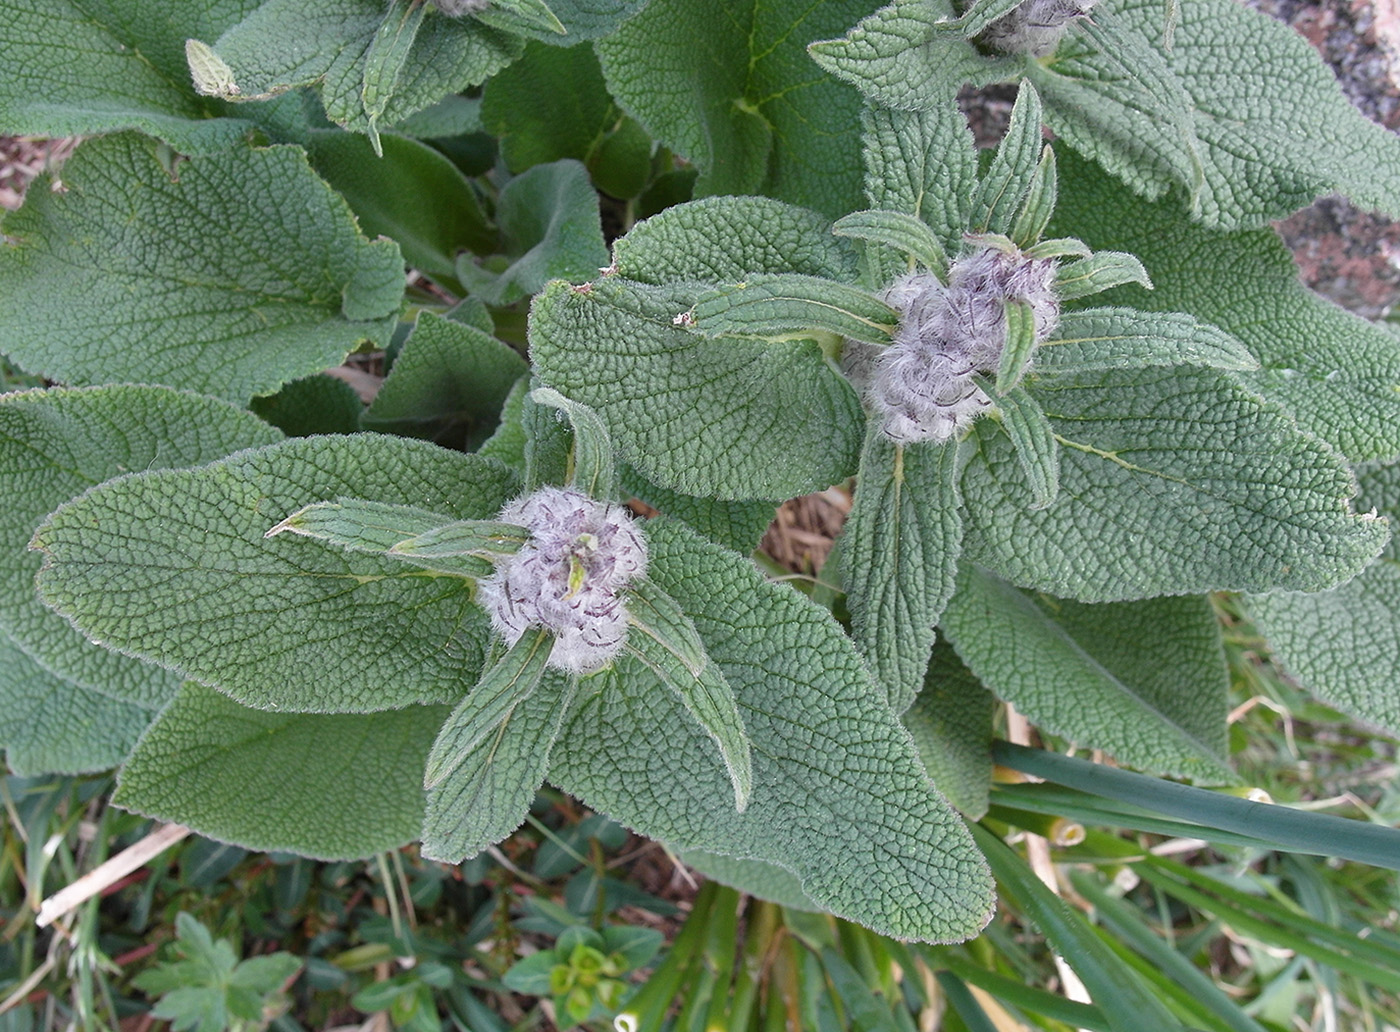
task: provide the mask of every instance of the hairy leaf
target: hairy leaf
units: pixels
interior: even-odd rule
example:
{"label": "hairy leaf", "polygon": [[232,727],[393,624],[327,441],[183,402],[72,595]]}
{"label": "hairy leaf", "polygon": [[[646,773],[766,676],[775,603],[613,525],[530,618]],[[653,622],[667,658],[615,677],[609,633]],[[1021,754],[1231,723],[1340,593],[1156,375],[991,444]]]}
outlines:
{"label": "hairy leaf", "polygon": [[264,536],[270,527],[312,500],[350,497],[426,508],[457,519],[489,519],[515,490],[515,476],[494,462],[399,438],[364,435],[299,439],[242,453],[194,470],[136,474],[101,485],[52,515],[34,541],[47,557],[39,578],[42,595],[86,632],[119,650],[177,667],[250,705],[303,712],[368,712],[455,698],[478,677],[487,630],[486,619],[473,602],[470,581],[433,575],[398,560],[352,552],[314,540]]}
{"label": "hairy leaf", "polygon": [[634,692],[616,673],[600,675],[599,689],[581,694],[557,747],[550,779],[595,809],[673,845],[776,863],[796,873],[812,902],[890,935],[944,941],[974,935],[986,920],[991,901],[985,870],[952,810],[932,790],[905,731],[899,727],[845,635],[826,612],[786,587],[765,583],[748,562],[696,537],[677,523],[653,523],[647,528],[652,557],[649,575],[681,604],[736,693],[753,746],[754,790],[746,813],[736,814],[728,778],[713,758],[713,744],[668,692]]}
{"label": "hairy leaf", "polygon": [[216,459],[244,447],[274,442],[281,435],[249,413],[219,400],[163,388],[122,385],[102,388],[37,390],[0,396],[0,494],[6,501],[0,508],[0,627],[29,658],[56,678],[121,701],[155,709],[172,695],[180,679],[166,671],[101,649],[40,603],[33,586],[41,558],[26,550],[35,529],[48,513],[93,485],[130,471],[193,466]]}
{"label": "hairy leaf", "polygon": [[1010,391],[997,400],[1001,423],[1012,443],[1031,494],[1031,508],[1044,509],[1054,502],[1059,492],[1060,449],[1053,430],[1042,409],[1027,391],[1018,388]]}
{"label": "hairy leaf", "polygon": [[[1395,690],[1400,673],[1400,550],[1393,539],[1379,558],[1352,581],[1333,590],[1314,594],[1279,592],[1247,596],[1246,607],[1268,639],[1275,658],[1305,686],[1349,715],[1400,733],[1400,694]],[[1392,519],[1400,518],[1400,465],[1362,473],[1360,507],[1373,506]]]}
{"label": "hairy leaf", "polygon": [[1185,224],[1173,203],[1148,204],[1073,154],[1061,153],[1061,166],[1077,187],[1062,197],[1053,222],[1054,231],[1081,237],[1096,248],[1116,248],[1136,254],[1151,271],[1155,289],[1150,293],[1129,286],[1094,300],[1102,304],[1129,304],[1145,311],[1184,311],[1233,335],[1260,361],[1260,371],[1240,375],[1253,389],[1282,404],[1302,428],[1323,437],[1354,462],[1400,457],[1400,346],[1395,337],[1313,294],[1300,285],[1293,259],[1272,231],[1223,233]]}
{"label": "hairy leaf", "polygon": [[281,713],[250,709],[203,685],[189,682],[141,740],[122,771],[114,803],[145,815],[190,826],[203,835],[251,849],[287,851],[323,859],[355,859],[394,849],[416,838],[423,809],[422,770],[433,736],[447,713],[443,706],[420,706],[370,715]]}
{"label": "hairy leaf", "polygon": [[1035,373],[1073,375],[1087,372],[1155,366],[1191,365],[1241,371],[1258,370],[1259,362],[1236,338],[1211,325],[1201,322],[1182,312],[1145,312],[1131,308],[1098,308],[1063,313],[1052,335],[1035,352]]}
{"label": "hairy leaf", "polygon": [[653,485],[629,466],[623,465],[619,471],[620,488],[661,513],[681,520],[704,537],[744,554],[754,551],[774,518],[777,503],[769,501],[724,501],[682,494]]}
{"label": "hairy leaf", "polygon": [[1356,490],[1350,473],[1326,444],[1298,431],[1290,419],[1212,370],[1178,367],[1041,379],[1030,392],[1049,418],[1060,445],[1060,494],[1054,505],[1035,511],[1012,444],[985,419],[974,425],[975,453],[961,480],[967,515],[966,554],[1014,583],[1086,601],[1114,601],[1224,589],[1264,590],[1272,586],[1321,591],[1353,577],[1383,546],[1390,533],[1385,521],[1352,513],[1348,500]]}
{"label": "hairy leaf", "polygon": [[956,444],[897,445],[872,426],[864,446],[854,504],[843,534],[843,575],[852,621],[852,636],[897,714],[904,711],[922,686],[939,614],[952,592],[962,540]]}
{"label": "hairy leaf", "polygon": [[587,406],[567,398],[550,388],[537,388],[531,392],[530,399],[537,405],[555,409],[568,420],[572,433],[573,446],[571,451],[569,484],[590,497],[609,498],[616,492],[613,446],[606,426],[595,412]]}
{"label": "hairy leaf", "polygon": [[911,736],[933,783],[964,814],[975,821],[987,812],[992,774],[991,746],[996,699],[961,662],[950,644],[942,640],[934,644],[924,685],[901,719]]}
{"label": "hairy leaf", "polygon": [[1231,779],[1226,763],[1227,678],[1217,622],[1206,598],[1199,596],[1153,599],[1141,602],[1089,605],[1029,594],[974,566],[960,570],[957,592],[949,604],[941,625],[963,661],[981,681],[1039,726],[1085,747],[1103,749],[1123,763],[1160,773],[1216,781]]}
{"label": "hairy leaf", "polygon": [[700,295],[682,323],[707,337],[735,336],[773,339],[809,332],[824,332],[879,345],[890,344],[890,333],[898,322],[898,315],[885,304],[865,291],[829,280],[792,273],[751,276],[737,283],[725,283]]}
{"label": "hairy leaf", "polygon": [[299,149],[238,147],[176,164],[173,176],[162,165],[157,143],[131,133],[86,142],[63,167],[64,193],[54,194],[43,182],[30,191],[26,207],[4,219],[4,234],[14,242],[0,248],[0,293],[27,299],[0,309],[0,348],[22,366],[67,383],[156,382],[241,401],[340,362],[362,340],[386,344],[402,293],[402,263],[396,244],[361,239],[343,200],[314,175]]}
{"label": "hairy leaf", "polygon": [[683,0],[652,0],[647,9],[597,45],[610,93],[651,135],[701,168],[696,195],[762,193],[837,217],[859,207],[861,172],[856,126],[861,104],[859,93],[814,69],[804,49],[808,42],[839,31],[867,9],[863,0],[831,0],[817,5],[800,0],[722,0],[716,5],[699,5]]}

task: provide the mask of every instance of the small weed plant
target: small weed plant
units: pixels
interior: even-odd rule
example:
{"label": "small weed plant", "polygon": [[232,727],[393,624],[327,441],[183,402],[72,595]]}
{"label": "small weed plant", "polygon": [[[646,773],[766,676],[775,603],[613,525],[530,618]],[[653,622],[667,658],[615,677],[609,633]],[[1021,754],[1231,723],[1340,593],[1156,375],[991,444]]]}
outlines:
{"label": "small weed plant", "polygon": [[[74,774],[117,768],[114,804],[244,848],[343,862],[421,842],[424,856],[458,864],[505,839],[548,785],[671,849],[719,883],[792,909],[753,911],[756,946],[814,984],[905,994],[892,971],[917,972],[968,1028],[992,1027],[979,1002],[1009,979],[972,947],[1002,897],[1073,966],[1092,1004],[1027,990],[1014,998],[1045,1027],[1259,1029],[1251,1016],[1161,954],[1169,922],[1120,947],[1034,874],[1005,836],[1060,818],[1396,867],[1400,837],[1388,828],[1243,800],[1230,752],[1222,604],[1314,695],[1381,732],[1400,732],[1400,595],[1390,521],[1400,506],[1400,341],[1305,291],[1268,223],[1328,192],[1400,216],[1400,140],[1353,111],[1306,42],[1233,1],[911,0],[335,0],[0,0],[0,131],[87,138],[0,226],[0,346],[15,390],[0,397],[0,739],[15,773]],[[569,930],[503,976],[581,1023],[615,1010],[657,943],[599,925]],[[837,485],[854,485],[851,514],[821,575],[778,577],[754,552],[780,504]],[[1278,921],[1291,903],[1276,883],[1247,890],[1161,858],[1134,867],[1159,900],[1210,912],[1211,891]],[[419,972],[359,989],[355,1006],[428,1030],[444,975]],[[156,1012],[201,1029],[219,1005],[245,1023],[272,982],[219,1002],[241,965]],[[1009,127],[994,150],[978,152],[957,95],[996,83],[1015,89]],[[1392,941],[1347,935],[1326,945],[1381,986]],[[1116,930],[1132,908],[1093,879],[1064,886]],[[1024,718],[1049,744],[1098,751],[1110,766],[1002,740]],[[1093,836],[1076,848],[1126,865],[1137,844]],[[735,938],[716,911],[693,934]],[[671,997],[626,1012],[659,1024]],[[993,787],[1009,767],[1046,784]]]}

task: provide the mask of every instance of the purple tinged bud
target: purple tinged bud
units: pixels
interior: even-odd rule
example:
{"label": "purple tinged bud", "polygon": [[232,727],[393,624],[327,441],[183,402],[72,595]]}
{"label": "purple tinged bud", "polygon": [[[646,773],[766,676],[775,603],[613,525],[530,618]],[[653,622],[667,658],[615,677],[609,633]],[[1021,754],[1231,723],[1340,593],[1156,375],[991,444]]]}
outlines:
{"label": "purple tinged bud", "polygon": [[519,551],[504,559],[493,574],[478,584],[478,600],[490,615],[493,628],[512,646],[530,626],[541,626],[554,633],[555,641],[548,665],[580,674],[603,668],[622,650],[627,631],[627,612],[622,593],[626,585],[645,573],[648,558],[645,540],[625,507],[595,499],[571,489],[548,487],[505,505],[497,519],[529,529],[531,538]]}

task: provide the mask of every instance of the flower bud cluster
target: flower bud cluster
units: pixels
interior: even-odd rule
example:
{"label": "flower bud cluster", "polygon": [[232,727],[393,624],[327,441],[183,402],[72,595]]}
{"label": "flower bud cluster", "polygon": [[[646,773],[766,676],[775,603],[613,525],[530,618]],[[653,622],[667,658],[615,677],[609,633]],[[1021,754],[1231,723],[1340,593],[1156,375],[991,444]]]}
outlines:
{"label": "flower bud cluster", "polygon": [[493,628],[513,646],[530,626],[544,627],[556,637],[548,665],[576,673],[589,673],[608,664],[622,649],[627,631],[627,612],[621,592],[629,582],[644,575],[648,558],[645,540],[625,508],[570,489],[547,486],[502,508],[498,520],[528,529],[531,539],[479,584],[478,599],[491,617]]}
{"label": "flower bud cluster", "polygon": [[1053,287],[1056,270],[1055,259],[1031,259],[1020,253],[989,247],[972,253],[952,265],[946,286],[930,273],[915,273],[895,281],[882,297],[902,318],[890,346],[876,356],[866,393],[874,410],[881,415],[883,432],[895,442],[946,441],[961,431],[993,404],[973,379],[979,373],[996,373],[1007,334],[1005,302],[1021,301],[1031,308],[1037,341],[1044,339],[1056,326],[1059,308]]}
{"label": "flower bud cluster", "polygon": [[1085,16],[1096,6],[1098,0],[1027,0],[1001,18],[992,23],[979,35],[978,39],[993,49],[1006,54],[1023,54],[1037,58],[1047,57],[1055,52],[1068,24],[1074,19]]}
{"label": "flower bud cluster", "polygon": [[431,0],[442,13],[452,17],[458,17],[465,14],[476,13],[485,9],[490,5],[490,0]]}

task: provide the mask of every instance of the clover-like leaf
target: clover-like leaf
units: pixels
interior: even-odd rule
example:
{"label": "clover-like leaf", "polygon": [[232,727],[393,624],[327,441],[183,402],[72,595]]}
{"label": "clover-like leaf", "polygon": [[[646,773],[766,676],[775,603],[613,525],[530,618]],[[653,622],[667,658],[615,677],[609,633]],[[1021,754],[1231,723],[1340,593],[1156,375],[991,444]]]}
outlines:
{"label": "clover-like leaf", "polygon": [[[945,611],[941,627],[976,677],[1039,726],[1084,746],[1106,750],[1121,762],[1169,775],[1185,775],[1217,782],[1233,778],[1225,764],[1226,740],[1227,679],[1217,623],[1208,601],[1200,596],[1094,606],[1029,594],[969,564],[959,571],[958,589]],[[1142,635],[1142,627],[1152,627],[1152,635]]]}
{"label": "clover-like leaf", "polygon": [[[599,675],[597,690],[580,694],[556,747],[549,779],[596,809],[680,849],[694,848],[778,864],[797,874],[807,897],[822,907],[891,935],[929,940],[965,938],[981,928],[991,907],[990,883],[959,819],[932,790],[911,744],[844,633],[825,611],[785,586],[766,583],[748,561],[702,540],[676,522],[654,521],[648,526],[652,578],[681,605],[736,694],[753,750],[754,790],[745,813],[734,811],[732,785],[713,757],[713,743],[673,696],[633,681],[625,660]],[[657,727],[668,729],[664,746],[656,742]],[[861,728],[858,743],[849,736],[851,726]]]}
{"label": "clover-like leaf", "polygon": [[[87,633],[113,648],[180,669],[249,705],[301,712],[367,712],[456,699],[478,676],[487,634],[486,620],[473,601],[473,582],[457,576],[437,576],[400,559],[349,551],[327,543],[265,534],[269,528],[313,499],[353,498],[425,508],[453,519],[493,518],[518,485],[513,473],[493,462],[401,438],[360,435],[306,438],[243,452],[199,469],[138,473],[100,485],[52,515],[34,538],[46,561],[39,575],[41,595]],[[411,611],[407,624],[386,617]]]}
{"label": "clover-like leaf", "polygon": [[423,808],[422,770],[433,736],[448,712],[444,706],[419,706],[368,715],[271,712],[246,708],[212,689],[189,681],[144,737],[122,770],[113,802],[151,817],[186,824],[202,834],[251,849],[288,851],[324,859],[354,859],[397,848],[417,837]]}
{"label": "clover-like leaf", "polygon": [[341,362],[363,340],[386,344],[403,290],[402,260],[394,243],[362,239],[344,202],[312,172],[303,153],[291,147],[251,148],[242,145],[165,168],[156,142],[131,133],[88,141],[64,164],[64,193],[40,187],[30,192],[26,206],[3,221],[8,243],[0,247],[0,292],[27,300],[0,310],[0,348],[22,366],[69,383],[156,382],[240,401]]}

